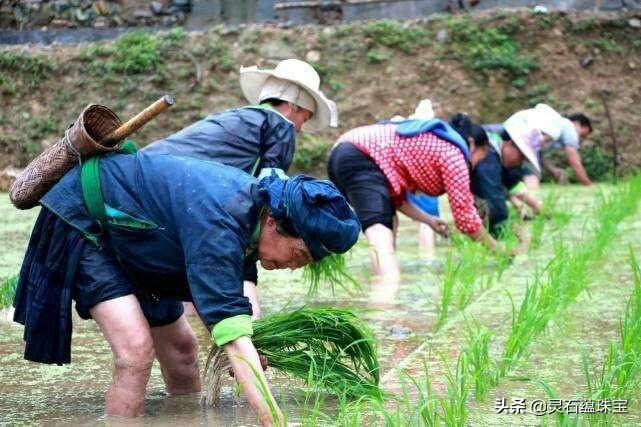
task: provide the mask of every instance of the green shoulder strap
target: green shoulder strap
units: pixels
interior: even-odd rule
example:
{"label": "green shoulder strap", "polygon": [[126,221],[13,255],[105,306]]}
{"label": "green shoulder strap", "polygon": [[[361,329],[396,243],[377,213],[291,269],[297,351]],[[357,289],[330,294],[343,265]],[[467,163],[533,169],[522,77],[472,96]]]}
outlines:
{"label": "green shoulder strap", "polygon": [[[84,201],[89,213],[93,218],[102,223],[106,221],[107,217],[103,198],[100,185],[100,156],[96,156],[91,158],[84,162],[81,168],[81,183]],[[132,140],[126,140],[122,145],[118,152],[125,154],[133,154],[138,150]]]}

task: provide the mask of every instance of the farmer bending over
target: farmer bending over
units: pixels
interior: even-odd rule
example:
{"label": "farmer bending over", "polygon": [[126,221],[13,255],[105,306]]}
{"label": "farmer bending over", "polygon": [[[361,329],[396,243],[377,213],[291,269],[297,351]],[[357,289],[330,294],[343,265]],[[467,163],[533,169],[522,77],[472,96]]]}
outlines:
{"label": "farmer bending over", "polygon": [[497,134],[485,131],[482,126],[475,123],[465,114],[456,114],[450,120],[452,127],[467,140],[471,153],[471,165],[472,169],[471,182],[472,193],[483,203],[487,211],[488,229],[493,236],[498,237],[502,235],[508,216],[508,199],[519,208],[524,203],[530,206],[537,215],[541,208],[540,202],[526,191],[522,182],[521,166],[525,162],[530,163],[535,170],[539,170],[538,158],[536,154],[542,141],[542,135],[537,131],[531,130],[529,134],[521,122],[509,121],[505,123],[511,133],[503,131],[502,136]]}
{"label": "farmer bending over", "polygon": [[457,228],[477,241],[485,241],[491,248],[496,246],[495,240],[483,229],[482,222],[474,206],[474,199],[470,189],[470,157],[467,143],[446,123],[436,119],[426,121],[418,119],[364,126],[351,130],[340,137],[330,155],[328,166],[329,177],[347,197],[356,211],[371,249],[371,259],[373,270],[380,284],[375,292],[383,299],[391,297],[399,287],[400,269],[395,253],[393,226],[397,209],[409,217],[427,224],[440,234],[447,235],[449,231],[444,221],[427,214],[407,201],[407,193],[419,191],[432,197],[447,193]]}
{"label": "farmer bending over", "polygon": [[[267,176],[273,168],[280,174],[286,173],[292,163],[295,147],[296,132],[302,130],[320,130],[337,123],[335,104],[319,90],[320,77],[313,67],[305,62],[295,59],[282,60],[273,70],[262,70],[254,67],[240,68],[240,85],[244,95],[252,105],[212,114],[180,131],[145,147],[142,151],[152,154],[171,154],[218,162],[238,168],[254,176]],[[256,286],[257,282],[256,259],[248,258],[244,268],[245,292],[253,306],[255,318],[259,316],[260,310]]]}
{"label": "farmer bending over", "polygon": [[42,210],[35,225],[20,275],[15,301],[15,320],[25,325],[25,358],[32,361],[61,364],[70,362],[72,298],[82,319],[94,318],[115,355],[113,381],[106,394],[106,414],[131,417],[143,414],[145,393],[154,357],[158,358],[168,394],[200,392],[197,340],[183,313],[182,301],[192,301],[216,344],[226,351],[239,384],[263,424],[271,424],[270,412],[248,363],[264,378],[252,340],[251,304],[243,294],[243,259],[255,251],[265,269],[298,268],[333,253],[344,253],[357,241],[360,224],[344,198],[330,182],[300,176],[285,180],[272,175],[259,180],[237,169],[213,162],[140,152],[95,158],[70,171],[41,200]]}

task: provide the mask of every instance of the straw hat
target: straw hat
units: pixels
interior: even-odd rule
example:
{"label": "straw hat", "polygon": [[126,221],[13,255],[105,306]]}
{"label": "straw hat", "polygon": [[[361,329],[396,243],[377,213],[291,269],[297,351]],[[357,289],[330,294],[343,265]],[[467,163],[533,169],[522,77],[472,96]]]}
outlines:
{"label": "straw hat", "polygon": [[302,126],[306,130],[321,130],[328,126],[337,126],[338,116],[335,103],[327,98],[320,90],[320,77],[314,68],[306,62],[295,59],[287,59],[278,63],[275,69],[269,70],[260,70],[257,66],[241,67],[240,72],[240,83],[243,94],[250,103],[257,104],[269,98],[274,98],[293,103],[312,112],[313,116]]}
{"label": "straw hat", "polygon": [[538,153],[543,142],[543,136],[540,130],[535,128],[530,124],[527,112],[529,110],[523,110],[514,114],[504,122],[503,126],[515,144],[535,170],[536,174],[540,176],[540,167],[538,157]]}

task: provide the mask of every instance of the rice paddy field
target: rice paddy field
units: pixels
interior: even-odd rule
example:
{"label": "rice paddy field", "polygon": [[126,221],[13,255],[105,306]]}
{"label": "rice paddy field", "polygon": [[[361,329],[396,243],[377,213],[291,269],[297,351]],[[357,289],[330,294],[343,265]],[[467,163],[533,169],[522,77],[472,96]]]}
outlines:
{"label": "rice paddy field", "polygon": [[[371,298],[368,249],[363,239],[348,256],[349,271],[361,286],[350,293],[337,287],[335,294],[321,285],[317,296],[307,296],[308,285],[297,271],[260,272],[259,291],[264,313],[268,314],[305,305],[328,305],[354,309],[374,332],[377,341],[383,399],[345,398],[315,393],[301,382],[267,370],[271,386],[290,423],[297,425],[475,425],[641,425],[641,274],[635,259],[641,256],[639,201],[641,194],[641,177],[616,184],[601,184],[590,187],[568,186],[544,186],[540,194],[549,203],[548,215],[524,224],[532,239],[512,261],[461,238],[438,242],[434,253],[422,253],[418,246],[418,225],[402,217],[397,245],[404,278],[397,294],[382,303]],[[22,328],[8,321],[0,321],[0,424],[90,424],[119,422],[102,418],[104,392],[111,379],[112,356],[95,323],[74,318],[72,364],[59,367],[32,364],[22,360]],[[256,418],[234,389],[231,378],[224,381],[220,408],[205,408],[197,396],[166,397],[160,371],[156,363],[148,390],[146,415],[134,423],[144,425],[256,425]],[[17,273],[37,211],[20,212],[11,207],[6,194],[0,194],[0,281]],[[190,319],[200,338],[202,366],[210,346],[208,334],[196,318]]]}

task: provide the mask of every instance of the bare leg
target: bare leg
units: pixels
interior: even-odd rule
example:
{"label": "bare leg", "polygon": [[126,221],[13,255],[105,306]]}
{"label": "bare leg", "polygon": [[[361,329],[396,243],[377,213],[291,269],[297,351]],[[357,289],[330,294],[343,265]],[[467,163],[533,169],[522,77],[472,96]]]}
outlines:
{"label": "bare leg", "polygon": [[381,224],[375,224],[365,229],[365,234],[370,246],[372,269],[375,277],[373,298],[379,301],[385,301],[389,302],[389,298],[393,297],[398,290],[400,279],[400,267],[394,251],[394,236],[393,231]]}
{"label": "bare leg", "polygon": [[160,363],[161,369],[166,386],[167,394],[187,394],[201,391],[202,386],[199,373],[198,356],[198,341],[184,314],[176,321],[166,326],[150,328],[157,359]]}
{"label": "bare leg", "polygon": [[435,234],[432,228],[424,223],[419,223],[419,233],[418,237],[419,241],[419,247],[421,250],[421,254],[433,255],[435,247]]}
{"label": "bare leg", "polygon": [[193,304],[194,303],[188,302],[183,302],[184,314],[187,316],[195,316],[197,313]]}
{"label": "bare leg", "polygon": [[122,297],[100,303],[90,310],[92,316],[99,326],[103,334],[111,346],[115,363],[113,381],[106,394],[106,401],[105,410],[108,415],[115,415],[127,417],[133,417],[141,415],[144,411],[145,390],[149,379],[154,357],[153,343],[150,330],[136,297],[132,295]]}

